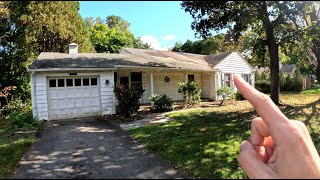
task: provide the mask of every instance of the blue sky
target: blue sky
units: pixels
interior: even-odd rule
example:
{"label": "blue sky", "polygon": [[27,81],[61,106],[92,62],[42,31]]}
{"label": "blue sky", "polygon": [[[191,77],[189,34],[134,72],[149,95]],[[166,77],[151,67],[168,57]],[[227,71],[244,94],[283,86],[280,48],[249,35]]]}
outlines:
{"label": "blue sky", "polygon": [[100,17],[103,19],[110,15],[116,15],[121,17],[131,23],[130,30],[137,37],[141,37],[143,41],[150,44],[154,49],[165,50],[175,45],[175,42],[179,41],[183,43],[189,39],[193,41],[198,39],[194,37],[194,32],[191,28],[191,24],[193,20],[190,14],[184,12],[180,5],[181,1],[110,1],[80,1],[80,13],[83,18],[88,17]]}

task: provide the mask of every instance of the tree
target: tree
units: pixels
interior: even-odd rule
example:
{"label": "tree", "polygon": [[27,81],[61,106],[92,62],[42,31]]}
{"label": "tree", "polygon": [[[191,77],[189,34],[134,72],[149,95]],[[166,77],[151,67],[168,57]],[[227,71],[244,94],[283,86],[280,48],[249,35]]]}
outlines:
{"label": "tree", "polygon": [[302,46],[305,47],[304,49],[306,53],[303,53],[311,60],[307,60],[307,62],[314,61],[311,59],[315,59],[317,63],[316,73],[318,81],[319,83],[320,81],[320,34],[319,36],[320,28],[319,14],[320,12],[320,3],[316,1],[297,1],[296,0],[295,5],[297,9],[301,9],[300,13],[294,22],[295,28],[301,32],[300,37],[299,35],[300,41],[296,42],[297,44],[301,44],[301,42],[304,42]]}
{"label": "tree", "polygon": [[0,27],[0,82],[4,86],[17,86],[17,94],[21,95],[23,100],[26,100],[30,98],[30,75],[27,71],[27,68],[40,53],[46,51],[63,52],[67,52],[69,43],[74,42],[78,43],[80,46],[80,52],[93,52],[94,50],[88,35],[88,28],[78,12],[80,7],[79,3],[74,1],[70,2],[48,1],[7,1],[5,2],[1,2],[0,7],[1,22]]}
{"label": "tree", "polygon": [[106,17],[106,23],[109,28],[114,28],[119,31],[130,31],[129,28],[131,24],[127,21],[123,19],[119,16],[113,15]]}
{"label": "tree", "polygon": [[271,81],[271,98],[275,104],[279,104],[279,46],[293,37],[295,31],[293,29],[292,25],[295,20],[295,15],[299,12],[295,7],[293,2],[283,1],[209,1],[183,1],[181,5],[185,12],[189,12],[194,19],[191,26],[193,30],[195,30],[197,35],[204,37],[211,36],[211,30],[219,31],[224,28],[230,28],[230,33],[235,41],[237,41],[241,35],[241,33],[252,27],[265,33],[265,42],[268,48],[268,52],[270,57]]}
{"label": "tree", "polygon": [[94,46],[96,52],[101,53],[119,53],[123,47],[131,47],[143,49],[150,49],[149,45],[142,42],[140,38],[135,38],[128,28],[130,24],[126,21],[117,16],[108,16],[106,23],[102,23],[101,17],[94,20],[90,17],[85,19],[85,20],[88,25],[93,24],[90,28],[90,38],[91,42]]}
{"label": "tree", "polygon": [[190,40],[187,40],[184,44],[180,43],[176,43],[172,50],[172,51],[177,52],[182,52],[200,54],[206,55],[211,54],[216,54],[227,51],[233,49],[232,45],[228,44],[229,42],[224,38],[226,37],[222,34],[218,34],[218,35],[200,40],[194,42]]}
{"label": "tree", "polygon": [[171,50],[174,52],[181,52],[181,48],[183,45],[180,41],[178,42],[176,42],[174,46]]}

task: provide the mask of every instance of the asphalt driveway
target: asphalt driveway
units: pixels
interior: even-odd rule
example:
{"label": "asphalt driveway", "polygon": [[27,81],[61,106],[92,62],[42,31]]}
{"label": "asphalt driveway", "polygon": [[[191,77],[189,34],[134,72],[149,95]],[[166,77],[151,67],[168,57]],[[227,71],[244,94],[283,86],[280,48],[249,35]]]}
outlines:
{"label": "asphalt driveway", "polygon": [[129,179],[154,178],[152,179],[161,178],[190,178],[177,170],[168,162],[149,152],[141,145],[133,140],[127,132],[105,121],[99,120],[91,118],[72,120],[49,122],[43,132],[41,136],[33,145],[29,151],[22,159],[19,166],[16,170],[15,178],[32,179],[44,178],[63,179],[77,179],[92,178],[96,179],[100,178],[117,179],[124,178]]}

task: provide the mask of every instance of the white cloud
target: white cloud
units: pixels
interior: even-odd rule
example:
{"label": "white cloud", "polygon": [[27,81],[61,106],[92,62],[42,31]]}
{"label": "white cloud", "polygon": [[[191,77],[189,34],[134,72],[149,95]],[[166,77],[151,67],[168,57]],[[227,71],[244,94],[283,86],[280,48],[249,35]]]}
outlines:
{"label": "white cloud", "polygon": [[141,37],[142,42],[145,43],[149,44],[152,48],[156,50],[161,50],[166,51],[170,48],[168,47],[162,47],[161,44],[157,38],[152,35],[145,35]]}
{"label": "white cloud", "polygon": [[168,36],[164,36],[163,39],[169,41],[176,39],[176,36],[174,35],[166,35]]}

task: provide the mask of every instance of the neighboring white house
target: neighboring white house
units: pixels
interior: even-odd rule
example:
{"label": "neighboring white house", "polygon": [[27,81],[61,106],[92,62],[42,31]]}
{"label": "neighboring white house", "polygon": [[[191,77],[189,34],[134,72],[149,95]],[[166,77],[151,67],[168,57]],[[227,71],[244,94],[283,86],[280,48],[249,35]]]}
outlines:
{"label": "neighboring white house", "polygon": [[202,92],[201,97],[214,100],[218,99],[216,92],[217,88],[221,86],[228,86],[235,88],[233,81],[234,74],[242,75],[251,85],[254,85],[254,70],[248,62],[237,52],[227,52],[216,55],[202,55],[186,53],[139,49],[129,48],[123,48],[119,54],[101,53],[78,53],[78,46],[73,43],[69,45],[69,53],[42,52],[27,70],[31,73],[31,90],[32,96],[33,116],[40,119],[48,120],[90,116],[98,116],[110,114],[115,114],[116,99],[113,90],[115,84],[126,84],[130,86],[141,86],[145,91],[142,98],[140,99],[141,103],[151,103],[146,100],[153,94],[166,94],[174,100],[182,100],[183,98],[178,92],[178,82],[183,80],[188,81],[195,81],[201,88]]}

